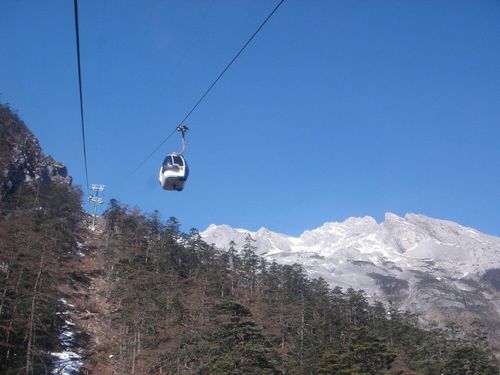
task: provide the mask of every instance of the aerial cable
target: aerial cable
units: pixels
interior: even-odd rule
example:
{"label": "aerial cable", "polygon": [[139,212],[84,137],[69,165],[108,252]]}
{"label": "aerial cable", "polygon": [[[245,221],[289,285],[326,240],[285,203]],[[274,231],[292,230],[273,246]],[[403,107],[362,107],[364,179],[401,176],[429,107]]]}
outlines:
{"label": "aerial cable", "polygon": [[88,169],[85,132],[84,113],[83,95],[82,86],[81,70],[80,55],[80,46],[78,14],[78,0],[74,0],[74,11],[75,25],[76,39],[77,61],[78,72],[79,88],[80,110],[81,125],[82,137],[83,151],[85,171],[85,174],[87,193],[89,188]]}
{"label": "aerial cable", "polygon": [[231,66],[238,58],[241,54],[265,25],[284,2],[286,0],[280,0],[278,4],[274,8],[251,36],[229,62],[222,71],[217,77],[210,85],[200,97],[198,100],[185,116],[178,124],[179,124],[172,132],[168,134],[166,138],[162,140],[160,144],[153,149],[147,156],[129,175],[129,176],[133,174],[145,164],[167,141],[170,138],[177,132],[178,127],[184,124],[185,122],[196,109],[222,77]]}

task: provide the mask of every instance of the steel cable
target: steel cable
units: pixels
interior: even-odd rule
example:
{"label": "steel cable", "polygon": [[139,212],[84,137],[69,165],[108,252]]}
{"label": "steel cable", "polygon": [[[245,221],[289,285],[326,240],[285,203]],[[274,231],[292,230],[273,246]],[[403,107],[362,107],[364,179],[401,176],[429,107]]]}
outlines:
{"label": "steel cable", "polygon": [[76,44],[77,60],[78,74],[79,88],[80,110],[81,125],[82,137],[83,151],[85,171],[86,187],[88,193],[89,186],[88,171],[87,155],[86,146],[85,127],[84,118],[84,112],[83,93],[82,86],[80,54],[80,42],[79,33],[78,10],[78,0],[74,0],[74,16],[75,22]]}
{"label": "steel cable", "polygon": [[185,124],[184,123],[196,109],[209,93],[226,72],[237,59],[246,48],[265,25],[284,2],[286,0],[280,0],[278,4],[274,8],[265,19],[251,36],[229,62],[222,71],[217,77],[210,85],[200,97],[194,105],[187,113],[181,121],[176,126],[173,131],[154,148],[138,165],[135,169],[130,172],[128,176],[132,175],[144,165],[167,141],[176,132],[177,126]]}

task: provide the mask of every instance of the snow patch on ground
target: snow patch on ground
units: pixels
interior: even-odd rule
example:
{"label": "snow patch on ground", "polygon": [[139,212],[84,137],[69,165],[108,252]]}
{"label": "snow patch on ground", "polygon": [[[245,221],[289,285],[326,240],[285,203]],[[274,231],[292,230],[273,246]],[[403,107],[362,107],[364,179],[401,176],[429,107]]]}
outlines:
{"label": "snow patch on ground", "polygon": [[58,312],[57,315],[65,315],[65,322],[59,333],[59,340],[63,350],[59,352],[52,352],[50,353],[54,359],[53,364],[52,375],[75,375],[80,374],[80,371],[83,365],[82,356],[76,347],[75,336],[76,332],[74,330],[74,323],[69,316],[71,312],[68,308],[74,308],[74,305],[67,302],[64,298],[60,298],[59,302],[66,308],[63,312]]}
{"label": "snow patch on ground", "polygon": [[6,273],[7,273],[8,269],[9,268],[7,263],[5,262],[1,262],[0,260],[0,271]]}
{"label": "snow patch on ground", "polygon": [[83,250],[85,250],[84,244],[78,241],[77,242],[77,248],[78,250],[77,255],[81,257],[85,257],[85,253],[84,255]]}
{"label": "snow patch on ground", "polygon": [[68,303],[64,298],[60,298],[59,301],[64,305],[68,307],[74,308],[75,306],[71,304]]}

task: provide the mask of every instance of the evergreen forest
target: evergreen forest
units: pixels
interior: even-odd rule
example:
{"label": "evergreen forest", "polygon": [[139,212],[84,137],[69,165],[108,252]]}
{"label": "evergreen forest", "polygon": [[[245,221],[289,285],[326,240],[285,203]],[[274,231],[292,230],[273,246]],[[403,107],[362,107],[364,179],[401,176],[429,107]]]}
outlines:
{"label": "evergreen forest", "polygon": [[[418,316],[397,309],[381,301],[371,302],[362,291],[329,287],[323,279],[308,279],[300,265],[269,264],[256,255],[252,237],[247,237],[243,251],[237,252],[231,242],[226,249],[217,249],[203,241],[195,229],[187,233],[180,232],[180,224],[174,217],[163,222],[156,211],[148,216],[112,200],[104,216],[104,230],[98,234],[103,267],[98,273],[105,283],[100,292],[110,310],[98,318],[105,323],[94,351],[115,354],[108,360],[114,374],[453,374],[499,374],[492,352],[488,347],[486,333],[479,323],[473,331],[461,332],[458,327],[420,327]],[[61,285],[77,282],[84,277],[72,271],[72,260],[77,249],[83,218],[78,191],[59,184],[40,185],[37,189],[22,185],[2,203],[1,246],[2,277],[0,309],[1,355],[0,372],[7,374],[42,374],[51,372],[51,352],[58,348],[58,333],[63,322],[60,300],[65,292]],[[90,371],[96,363],[88,362],[81,373],[100,373]],[[82,335],[82,347],[95,338]]]}

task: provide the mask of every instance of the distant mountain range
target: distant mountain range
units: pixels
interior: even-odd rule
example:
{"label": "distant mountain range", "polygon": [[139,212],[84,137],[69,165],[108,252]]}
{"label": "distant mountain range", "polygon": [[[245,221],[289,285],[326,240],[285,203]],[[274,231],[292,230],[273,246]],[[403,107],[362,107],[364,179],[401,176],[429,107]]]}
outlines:
{"label": "distant mountain range", "polygon": [[248,233],[254,238],[258,253],[269,260],[284,264],[300,263],[312,278],[322,277],[332,286],[365,290],[370,297],[384,301],[390,301],[405,309],[420,313],[423,319],[440,321],[451,320],[464,324],[470,323],[475,319],[479,319],[489,328],[496,342],[500,341],[500,239],[450,221],[440,220],[416,214],[408,214],[402,217],[387,212],[384,221],[378,224],[372,217],[350,218],[342,222],[330,222],[312,230],[307,230],[298,237],[273,232],[263,227],[256,232],[233,228],[227,225],[211,225],[201,233],[204,240],[226,249],[230,241],[234,241],[239,249]]}

